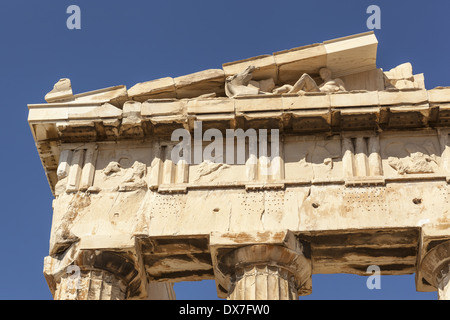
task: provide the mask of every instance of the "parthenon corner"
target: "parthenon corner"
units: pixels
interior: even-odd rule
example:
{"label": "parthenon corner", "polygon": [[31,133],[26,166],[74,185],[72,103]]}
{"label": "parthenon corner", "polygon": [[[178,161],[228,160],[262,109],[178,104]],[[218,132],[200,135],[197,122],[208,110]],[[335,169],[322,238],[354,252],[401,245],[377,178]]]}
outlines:
{"label": "parthenon corner", "polygon": [[63,75],[45,95],[46,103],[29,104],[28,122],[53,196],[53,216],[48,256],[44,260],[43,273],[54,298],[80,300],[175,299],[174,283],[184,281],[215,280],[218,298],[234,300],[294,300],[313,291],[312,275],[344,273],[366,275],[368,266],[377,265],[383,275],[415,274],[415,288],[421,292],[437,291],[439,299],[450,301],[450,87],[425,88],[425,74],[414,74],[412,64],[408,62],[386,71],[376,63],[378,41],[373,31],[223,64],[220,69],[210,69],[174,78],[166,77],[136,84],[130,88],[122,85],[74,94],[77,85]]}

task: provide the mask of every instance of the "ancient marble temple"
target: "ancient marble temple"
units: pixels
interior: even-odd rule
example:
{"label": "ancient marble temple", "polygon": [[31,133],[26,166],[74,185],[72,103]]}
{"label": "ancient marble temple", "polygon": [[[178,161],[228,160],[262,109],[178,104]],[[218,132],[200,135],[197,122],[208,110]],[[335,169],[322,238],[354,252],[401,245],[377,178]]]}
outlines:
{"label": "ancient marble temple", "polygon": [[[53,196],[53,218],[48,256],[44,260],[44,275],[55,299],[174,299],[173,282],[215,279],[218,297],[230,299],[295,299],[312,292],[311,274],[349,273],[364,275],[370,265],[379,266],[382,275],[414,274],[417,291],[438,291],[440,299],[450,299],[450,86],[426,90],[424,74],[414,74],[412,65],[406,62],[390,70],[384,70],[376,64],[378,42],[373,32],[368,32],[224,64],[221,69],[210,69],[175,78],[167,77],[137,84],[128,89],[122,85],[73,95],[70,79],[61,79],[45,97],[47,104],[29,104],[29,124]],[[215,158],[197,161],[173,155],[181,140],[172,138],[177,129],[192,135],[186,146],[207,151],[212,139],[195,140],[194,131],[219,133],[234,132],[278,132],[276,147],[266,146],[267,154],[255,150],[250,138],[244,136],[243,149],[228,138],[223,140],[223,148],[215,148]],[[243,161],[224,162],[220,150]],[[263,170],[274,164],[279,170]]]}

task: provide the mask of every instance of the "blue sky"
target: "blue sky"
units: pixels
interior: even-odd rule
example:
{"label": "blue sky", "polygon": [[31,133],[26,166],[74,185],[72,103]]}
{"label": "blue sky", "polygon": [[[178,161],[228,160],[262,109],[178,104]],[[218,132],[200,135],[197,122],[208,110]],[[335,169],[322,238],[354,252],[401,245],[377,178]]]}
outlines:
{"label": "blue sky", "polygon": [[[17,0],[1,0],[0,6],[0,84],[2,119],[0,138],[4,147],[0,158],[2,171],[0,222],[0,299],[52,299],[43,275],[43,259],[48,253],[52,211],[52,197],[27,122],[27,104],[44,102],[44,96],[58,79],[66,77],[71,79],[73,91],[77,93],[123,84],[129,88],[136,83],[168,76],[175,77],[210,68],[220,68],[223,63],[283,50],[367,31],[367,6],[375,4],[381,8],[381,30],[374,30],[379,42],[377,66],[387,70],[405,62],[411,62],[415,73],[424,73],[427,89],[450,85],[449,37],[450,31],[450,4],[449,0],[413,1],[398,0],[394,1],[357,0],[331,1],[201,0],[120,1],[54,0],[29,1]],[[381,277],[381,290],[367,290],[366,277],[347,275],[313,275],[313,294],[305,299],[436,299],[436,293],[420,293],[415,290],[414,275]],[[175,288],[179,299],[216,299],[215,285],[212,281],[176,284]],[[81,30],[66,29],[67,7],[74,4],[81,8]]]}

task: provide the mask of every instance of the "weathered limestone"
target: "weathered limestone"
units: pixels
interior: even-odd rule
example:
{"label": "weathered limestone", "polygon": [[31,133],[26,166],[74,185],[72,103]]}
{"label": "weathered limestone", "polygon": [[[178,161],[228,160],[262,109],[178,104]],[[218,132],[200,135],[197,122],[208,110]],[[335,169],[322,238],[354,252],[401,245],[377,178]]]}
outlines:
{"label": "weathered limestone", "polygon": [[450,274],[450,240],[441,242],[441,243],[434,247],[426,253],[424,257],[420,266],[421,271],[423,275],[428,284],[436,288],[438,292],[438,296],[440,300],[450,300],[450,286],[449,282]]}
{"label": "weathered limestone", "polygon": [[428,97],[429,101],[431,104],[438,103],[445,103],[447,100],[448,95],[450,92],[450,87],[438,87],[428,91]]}
{"label": "weathered limestone", "polygon": [[282,83],[294,84],[298,79],[301,72],[309,74],[314,74],[322,67],[327,65],[327,57],[326,50],[323,44],[316,44],[278,52],[273,54],[278,68],[278,80]]}
{"label": "weathered limestone", "polygon": [[298,300],[298,295],[295,282],[292,275],[287,271],[277,266],[261,265],[255,265],[250,267],[242,267],[237,269],[233,277],[233,281],[228,299],[233,300]]}
{"label": "weathered limestone", "polygon": [[300,78],[293,86],[285,85],[273,91],[278,94],[286,92],[289,93],[296,93],[305,91],[308,92],[324,92],[328,93],[335,92],[346,91],[343,81],[340,79],[331,79],[331,71],[327,68],[323,67],[319,71],[320,76],[323,81],[322,85],[317,85],[315,81],[308,74],[304,73]]}
{"label": "weathered limestone", "polygon": [[134,137],[142,137],[144,133],[141,123],[141,114],[142,110],[141,103],[133,101],[127,101],[123,106],[122,121],[119,134],[122,135]]}
{"label": "weathered limestone", "polygon": [[440,279],[438,285],[438,294],[439,300],[450,300],[450,295],[449,274],[447,271],[447,274]]}
{"label": "weathered limestone", "polygon": [[64,78],[58,81],[54,86],[53,90],[46,94],[45,99],[48,103],[63,101],[69,99],[71,99],[73,96],[70,79]]}
{"label": "weathered limestone", "polygon": [[126,287],[120,279],[116,278],[113,274],[100,270],[92,270],[80,272],[79,277],[75,280],[67,273],[61,278],[54,295],[55,300],[124,300],[126,296]]}
{"label": "weathered limestone", "polygon": [[122,105],[129,99],[126,87],[122,85],[116,86],[98,90],[88,92],[74,95],[74,102],[79,103],[108,103],[117,107],[121,108]]}
{"label": "weathered limestone", "polygon": [[[169,77],[137,84],[129,89],[119,86],[72,95],[69,80],[62,80],[46,98],[49,104],[29,104],[29,125],[54,198],[49,253],[44,262],[44,273],[55,299],[174,299],[173,282],[215,279],[219,297],[231,299],[294,299],[311,292],[311,275],[321,273],[349,273],[365,275],[368,265],[378,265],[383,274],[416,274],[417,291],[439,291],[440,298],[448,299],[449,226],[448,205],[450,174],[450,90],[446,86],[426,91],[422,75],[412,75],[412,65],[404,64],[386,72],[375,65],[377,42],[374,33],[370,32],[225,64],[219,69],[211,69],[175,78]],[[179,146],[182,141],[191,149]]]}
{"label": "weathered limestone", "polygon": [[202,71],[187,75],[175,78],[174,81],[176,89],[176,95],[178,99],[187,98],[192,98],[200,96],[206,94],[213,94],[213,96],[224,96],[224,85],[225,75],[223,69],[210,69],[208,70]]}
{"label": "weathered limestone", "polygon": [[[294,84],[304,72],[314,77],[318,76],[320,68],[326,67],[331,70],[332,74],[337,77],[349,75],[376,70],[375,62],[377,42],[372,32],[362,34],[326,41],[321,44],[310,45],[274,53],[273,55],[264,55],[243,60],[226,63],[222,65],[222,69],[211,69],[175,78],[168,77],[139,83],[128,90],[128,97],[133,100],[143,102],[149,99],[174,98],[192,98],[207,95],[211,97],[225,96],[225,79],[244,72],[248,67],[254,67],[251,82],[240,87],[243,94],[256,94],[260,92],[272,92],[275,85]],[[374,88],[373,80],[368,83],[364,83],[368,77],[359,77],[357,83],[350,86],[354,89],[370,89]],[[377,74],[370,78],[376,78],[380,74]],[[374,82],[384,81],[383,78]],[[229,92],[228,96],[235,96]]]}
{"label": "weathered limestone", "polygon": [[423,74],[413,75],[412,69],[412,65],[409,63],[404,63],[388,71],[384,72],[386,85],[385,83],[386,88],[408,89],[409,88],[425,89],[424,78]]}
{"label": "weathered limestone", "polygon": [[[71,102],[75,104],[110,104],[119,107],[126,101],[129,99],[125,85],[118,86],[101,89],[74,95],[72,91],[71,83],[70,79],[65,78],[60,80],[54,85],[54,89],[45,96],[45,100],[49,103],[61,103],[65,102],[67,103]],[[86,112],[92,111],[92,106],[91,108],[85,111]]]}
{"label": "weathered limestone", "polygon": [[60,254],[46,257],[44,264],[44,274],[55,299],[60,300],[113,300],[136,299],[147,299],[150,295],[154,299],[174,299],[172,285],[168,284],[156,285],[148,282],[144,274],[139,248],[135,240],[124,237],[116,237],[90,236],[76,242]]}
{"label": "weathered limestone", "polygon": [[274,57],[270,55],[264,55],[256,57],[247,59],[239,61],[231,62],[223,64],[222,67],[225,73],[225,77],[232,77],[235,75],[245,71],[248,67],[254,67],[254,71],[252,75],[252,79],[256,81],[272,78],[277,80],[277,66]]}
{"label": "weathered limestone", "polygon": [[257,68],[253,66],[249,66],[242,72],[226,78],[225,89],[226,93],[229,98],[233,98],[237,96],[256,95],[259,93],[260,89],[250,83],[253,77],[252,73]]}
{"label": "weathered limestone", "polygon": [[128,89],[128,95],[130,99],[137,101],[143,102],[148,99],[165,98],[176,98],[175,83],[172,77],[165,77],[167,78],[158,79],[141,83],[139,83]]}
{"label": "weathered limestone", "polygon": [[[281,231],[283,232],[262,232],[254,234],[234,234],[230,233],[222,234],[213,233],[210,239],[213,253],[213,260],[219,296],[226,294],[228,299],[235,300],[297,300],[300,292],[304,294],[310,290],[311,264],[309,253],[309,248],[305,248],[305,244],[301,244],[291,232]],[[246,238],[243,242],[240,240]]]}
{"label": "weathered limestone", "polygon": [[376,68],[377,40],[373,32],[368,32],[357,35],[350,36],[332,40],[324,41],[324,45],[327,55],[327,63],[326,67],[330,69],[332,73],[335,77],[342,77],[351,74],[371,70]]}
{"label": "weathered limestone", "polygon": [[[346,90],[349,91],[365,90],[370,91],[381,91],[386,89],[385,80],[385,76],[381,68],[379,68],[352,74],[340,77],[343,82],[344,82]],[[422,89],[425,89],[424,85]]]}

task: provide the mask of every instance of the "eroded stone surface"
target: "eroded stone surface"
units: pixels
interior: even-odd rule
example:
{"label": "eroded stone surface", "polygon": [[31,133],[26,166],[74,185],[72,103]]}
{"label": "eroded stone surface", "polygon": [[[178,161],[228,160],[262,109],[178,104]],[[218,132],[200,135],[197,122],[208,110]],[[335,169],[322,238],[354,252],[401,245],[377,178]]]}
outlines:
{"label": "eroded stone surface", "polygon": [[[440,297],[448,299],[448,279],[445,267],[450,258],[445,245],[449,239],[450,130],[449,126],[450,92],[446,86],[426,91],[422,75],[413,75],[409,62],[385,72],[375,67],[376,39],[371,32],[308,46],[224,64],[221,69],[211,69],[175,78],[167,77],[137,84],[129,89],[119,86],[73,95],[68,79],[59,82],[46,98],[49,104],[29,105],[29,124],[50,186],[55,196],[49,256],[45,260],[44,274],[56,299],[121,299],[174,298],[171,282],[215,279],[219,297],[237,299],[294,299],[311,291],[310,277],[315,273],[351,273],[365,275],[368,265],[379,265],[383,274],[416,274],[416,288],[421,291],[439,290]],[[179,128],[191,136],[190,147],[211,153],[210,141],[196,142],[193,135],[200,122],[202,136],[209,128],[225,136],[226,130],[279,130],[279,144],[262,145],[260,135],[254,146],[249,137],[241,145],[223,140],[223,154],[232,153],[231,159],[214,153],[213,159],[178,159],[172,154],[180,140],[172,141],[172,133]],[[79,266],[82,286],[74,292],[67,271],[70,266]],[[326,75],[319,76],[320,70],[329,70]],[[269,153],[257,152],[265,147]]]}
{"label": "eroded stone surface", "polygon": [[71,83],[70,79],[64,78],[62,79],[61,79],[54,85],[53,90],[46,94],[45,99],[48,103],[62,101],[66,100],[70,100],[73,96],[72,90]]}

